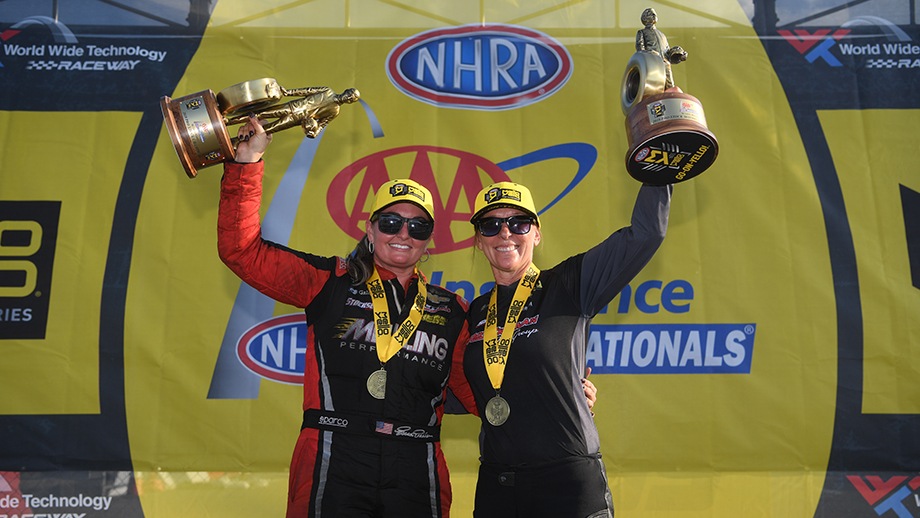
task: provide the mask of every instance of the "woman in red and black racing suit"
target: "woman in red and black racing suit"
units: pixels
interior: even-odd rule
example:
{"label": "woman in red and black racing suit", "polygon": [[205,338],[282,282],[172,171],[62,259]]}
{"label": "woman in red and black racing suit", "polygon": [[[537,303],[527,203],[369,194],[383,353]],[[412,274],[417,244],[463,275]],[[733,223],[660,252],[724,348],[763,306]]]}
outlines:
{"label": "woman in red and black racing suit", "polygon": [[[393,180],[380,188],[367,228],[367,234],[347,258],[321,257],[294,250],[262,239],[259,217],[263,169],[261,158],[271,139],[253,117],[241,129],[236,162],[225,163],[218,220],[219,257],[245,282],[276,301],[305,309],[308,332],[304,373],[303,425],[291,462],[287,517],[448,517],[452,497],[447,468],[438,437],[448,385],[463,405],[475,414],[472,397],[462,371],[462,349],[467,341],[466,302],[452,292],[427,284],[415,267],[427,248],[434,222],[430,191],[410,180]],[[388,337],[403,334],[404,342],[387,358],[377,355],[381,332],[389,332]],[[418,304],[420,288],[428,293]]]}

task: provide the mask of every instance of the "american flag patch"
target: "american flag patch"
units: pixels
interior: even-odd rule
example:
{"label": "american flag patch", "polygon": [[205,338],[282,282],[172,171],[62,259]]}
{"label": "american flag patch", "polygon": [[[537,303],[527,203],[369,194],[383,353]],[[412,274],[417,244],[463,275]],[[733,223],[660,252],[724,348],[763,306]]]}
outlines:
{"label": "american flag patch", "polygon": [[390,435],[392,435],[393,431],[393,424],[388,422],[380,421],[376,421],[375,432]]}

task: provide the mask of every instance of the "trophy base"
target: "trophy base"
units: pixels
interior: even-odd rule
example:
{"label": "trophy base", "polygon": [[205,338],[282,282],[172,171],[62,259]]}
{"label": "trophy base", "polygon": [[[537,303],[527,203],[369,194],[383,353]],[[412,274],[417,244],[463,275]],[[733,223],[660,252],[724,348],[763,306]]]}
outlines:
{"label": "trophy base", "polygon": [[718,155],[718,143],[713,133],[708,130],[701,103],[694,97],[676,89],[644,98],[629,111],[626,121],[626,128],[629,146],[625,161],[628,173],[636,180],[653,185],[663,185],[677,183],[688,180],[702,173],[712,165]]}
{"label": "trophy base", "polygon": [[210,89],[174,99],[164,96],[159,100],[166,127],[178,157],[188,177],[195,178],[200,169],[235,159],[235,151],[214,94]]}

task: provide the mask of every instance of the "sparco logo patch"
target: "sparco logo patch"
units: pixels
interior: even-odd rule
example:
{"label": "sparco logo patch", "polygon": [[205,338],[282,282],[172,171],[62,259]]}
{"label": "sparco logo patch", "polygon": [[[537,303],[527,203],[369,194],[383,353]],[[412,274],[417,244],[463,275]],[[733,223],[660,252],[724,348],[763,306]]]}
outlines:
{"label": "sparco logo patch", "polygon": [[556,40],[532,29],[512,25],[488,24],[455,27],[424,32],[403,41],[390,52],[385,67],[392,84],[411,97],[436,106],[482,110],[502,110],[515,108],[536,102],[553,94],[567,82],[572,72],[572,60],[566,49]]}
{"label": "sparco logo patch", "polygon": [[319,416],[319,425],[332,426],[346,428],[348,427],[348,420],[343,418],[339,418],[326,416]]}

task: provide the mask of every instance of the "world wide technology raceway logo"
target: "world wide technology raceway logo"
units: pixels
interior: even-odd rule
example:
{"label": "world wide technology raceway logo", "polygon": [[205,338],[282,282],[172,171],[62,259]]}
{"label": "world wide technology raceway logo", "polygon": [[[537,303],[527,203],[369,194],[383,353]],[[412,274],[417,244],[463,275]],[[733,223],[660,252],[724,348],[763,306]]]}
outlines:
{"label": "world wide technology raceway logo", "polygon": [[[123,44],[81,43],[71,30],[61,22],[45,16],[31,16],[16,23],[0,33],[0,44],[3,50],[3,59],[0,63],[0,68],[17,67],[22,70],[33,71],[66,71],[111,72],[131,71],[145,63],[162,63],[169,52],[135,44]],[[50,38],[41,36],[46,33]],[[35,42],[35,37],[41,41]]]}
{"label": "world wide technology raceway logo", "polygon": [[804,29],[782,29],[777,31],[778,35],[795,49],[809,64],[821,64],[834,68],[848,66],[854,68],[879,69],[920,69],[920,45],[916,44],[905,31],[890,21],[874,16],[862,16],[853,19],[836,28]]}
{"label": "world wide technology raceway logo", "polygon": [[175,31],[191,31],[176,24],[156,25],[113,23],[110,13],[102,2],[83,2],[71,7],[82,11],[78,18],[80,23],[69,26],[61,20],[36,14],[48,10],[42,2],[31,2],[27,5],[17,6],[18,11],[37,13],[17,19],[10,24],[0,24],[0,80],[4,85],[0,95],[0,107],[7,110],[40,111],[102,111],[107,110],[144,111],[149,109],[149,96],[143,92],[170,92],[174,87],[197,45],[195,37],[175,38]]}

